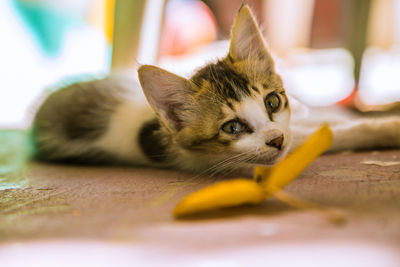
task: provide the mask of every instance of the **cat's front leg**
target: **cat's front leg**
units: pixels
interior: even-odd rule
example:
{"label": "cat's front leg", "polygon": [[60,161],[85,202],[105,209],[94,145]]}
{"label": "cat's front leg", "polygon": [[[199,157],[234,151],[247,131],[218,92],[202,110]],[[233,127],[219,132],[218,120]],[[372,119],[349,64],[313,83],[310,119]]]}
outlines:
{"label": "cat's front leg", "polygon": [[333,127],[334,137],[333,144],[330,151],[352,150],[386,148],[400,147],[400,117],[395,117],[362,119],[346,124]]}
{"label": "cat's front leg", "polygon": [[[372,118],[356,119],[352,121],[348,121],[341,123],[331,125],[334,136],[333,144],[329,151],[334,152],[346,150],[363,150],[368,149],[391,148],[400,147],[400,117],[396,116],[381,118]],[[323,122],[322,121],[316,124],[292,125],[291,129],[292,133],[292,137],[290,150],[292,151],[301,145]]]}

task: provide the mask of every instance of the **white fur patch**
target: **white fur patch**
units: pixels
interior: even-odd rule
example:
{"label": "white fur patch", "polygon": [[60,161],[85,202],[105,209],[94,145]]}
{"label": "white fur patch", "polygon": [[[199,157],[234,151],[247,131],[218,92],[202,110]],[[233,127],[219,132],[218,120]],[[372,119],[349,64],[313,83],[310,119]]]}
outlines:
{"label": "white fur patch", "polygon": [[140,102],[125,102],[120,105],[112,116],[110,122],[107,133],[102,138],[96,142],[95,147],[97,147],[118,156],[122,159],[128,162],[132,162],[134,164],[144,164],[148,163],[148,160],[142,152],[138,142],[138,135],[142,126],[146,122],[156,117],[153,111],[147,104]]}

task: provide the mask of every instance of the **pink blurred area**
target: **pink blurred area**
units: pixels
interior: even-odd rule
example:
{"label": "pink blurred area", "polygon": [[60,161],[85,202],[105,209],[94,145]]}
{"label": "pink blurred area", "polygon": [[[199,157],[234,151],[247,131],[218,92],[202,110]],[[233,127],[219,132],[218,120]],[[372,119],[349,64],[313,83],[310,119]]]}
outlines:
{"label": "pink blurred area", "polygon": [[215,20],[212,12],[202,1],[170,1],[166,10],[166,19],[161,37],[160,50],[161,56],[177,56],[196,53],[200,47],[216,41],[217,37],[217,29]]}

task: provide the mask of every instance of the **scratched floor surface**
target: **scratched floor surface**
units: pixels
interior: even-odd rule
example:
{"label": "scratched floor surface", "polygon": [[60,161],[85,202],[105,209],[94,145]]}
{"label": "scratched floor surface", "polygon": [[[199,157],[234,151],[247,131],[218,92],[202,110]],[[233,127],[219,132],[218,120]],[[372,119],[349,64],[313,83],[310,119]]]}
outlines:
{"label": "scratched floor surface", "polygon": [[[174,206],[184,195],[214,182],[220,178],[200,177],[181,172],[140,168],[57,165],[30,161],[24,164],[24,152],[11,154],[3,145],[0,174],[0,260],[8,266],[22,266],[24,261],[41,262],[41,266],[55,266],[53,260],[59,264],[60,258],[68,259],[65,266],[76,264],[70,255],[93,249],[96,254],[84,253],[84,259],[91,263],[104,263],[124,259],[120,266],[147,265],[164,266],[165,261],[174,262],[173,266],[186,266],[194,262],[199,263],[190,266],[247,266],[250,257],[254,266],[264,266],[266,260],[274,266],[292,266],[313,256],[306,266],[339,266],[400,266],[400,150],[361,152],[351,152],[320,157],[284,190],[298,197],[324,205],[338,208],[345,213],[346,223],[340,226],[332,224],[321,213],[294,209],[272,198],[261,205],[228,209],[181,221],[174,220],[171,213]],[[0,139],[15,140],[5,142],[11,146],[23,145],[18,132],[5,135],[0,135]],[[41,256],[43,250],[51,252],[52,258]],[[110,265],[94,264],[93,266],[106,266]],[[42,263],[46,258],[48,265]],[[155,252],[158,256],[152,257]]]}

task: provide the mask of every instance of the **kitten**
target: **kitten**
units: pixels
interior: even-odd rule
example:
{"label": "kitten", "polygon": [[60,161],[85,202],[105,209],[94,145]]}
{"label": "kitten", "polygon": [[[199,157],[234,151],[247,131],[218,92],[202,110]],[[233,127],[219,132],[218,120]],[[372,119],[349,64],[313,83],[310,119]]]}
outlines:
{"label": "kitten", "polygon": [[[236,16],[233,27],[228,55],[219,61],[207,65],[196,72],[189,80],[154,66],[144,65],[138,69],[139,83],[134,77],[113,75],[103,79],[74,84],[51,94],[37,112],[33,126],[33,135],[39,158],[52,161],[68,161],[90,163],[117,163],[174,168],[197,172],[206,171],[210,173],[221,172],[227,169],[255,163],[272,165],[281,159],[291,147],[297,146],[311,132],[323,122],[328,122],[325,117],[309,120],[300,110],[302,105],[291,99],[292,111],[281,78],[275,71],[273,59],[267,49],[256,22],[248,6],[243,5]],[[400,145],[400,122],[397,117],[378,120],[353,121],[352,117],[346,114],[337,116],[331,122],[335,135],[333,150],[396,146]],[[291,112],[293,116],[290,125]]]}

